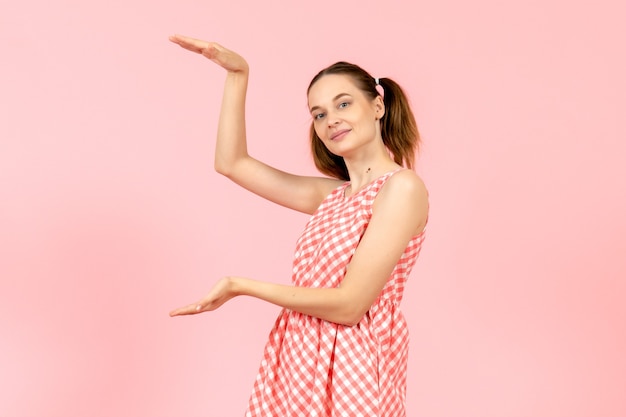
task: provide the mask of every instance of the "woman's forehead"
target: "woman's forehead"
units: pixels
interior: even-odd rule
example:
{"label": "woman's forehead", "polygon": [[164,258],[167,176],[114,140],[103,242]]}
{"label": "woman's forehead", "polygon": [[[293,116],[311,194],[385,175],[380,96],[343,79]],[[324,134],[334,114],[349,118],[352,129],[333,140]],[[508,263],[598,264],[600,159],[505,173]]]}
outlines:
{"label": "woman's forehead", "polygon": [[326,101],[331,100],[338,95],[343,93],[353,95],[357,94],[360,91],[350,76],[339,74],[330,74],[322,77],[313,84],[310,89],[308,95],[308,100],[311,105],[313,101]]}

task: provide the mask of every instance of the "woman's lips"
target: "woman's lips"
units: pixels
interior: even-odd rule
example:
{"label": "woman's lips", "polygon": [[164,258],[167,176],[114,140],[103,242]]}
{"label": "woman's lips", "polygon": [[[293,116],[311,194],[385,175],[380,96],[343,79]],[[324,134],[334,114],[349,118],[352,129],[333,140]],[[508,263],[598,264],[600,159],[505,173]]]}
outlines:
{"label": "woman's lips", "polygon": [[332,140],[333,141],[342,139],[346,134],[350,132],[350,129],[345,129],[338,131],[331,135],[330,140]]}

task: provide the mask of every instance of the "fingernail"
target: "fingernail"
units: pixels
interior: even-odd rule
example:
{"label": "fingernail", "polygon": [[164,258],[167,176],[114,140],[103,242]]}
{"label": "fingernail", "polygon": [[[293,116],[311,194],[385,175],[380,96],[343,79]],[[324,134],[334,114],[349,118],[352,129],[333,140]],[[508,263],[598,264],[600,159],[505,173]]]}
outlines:
{"label": "fingernail", "polygon": [[198,305],[197,304],[196,311],[198,311],[202,308],[200,307],[202,306]]}

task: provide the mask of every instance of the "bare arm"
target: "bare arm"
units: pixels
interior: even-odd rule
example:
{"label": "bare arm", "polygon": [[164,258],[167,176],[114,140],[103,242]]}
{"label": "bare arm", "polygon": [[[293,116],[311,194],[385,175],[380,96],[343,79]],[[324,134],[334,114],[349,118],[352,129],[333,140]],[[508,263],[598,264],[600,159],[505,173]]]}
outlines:
{"label": "bare arm", "polygon": [[271,167],[248,155],[245,122],[245,104],[249,72],[248,64],[241,56],[216,43],[175,35],[169,39],[184,48],[204,56],[227,70],[218,126],[215,156],[215,170],[239,185],[260,196],[281,205],[310,214],[314,212],[326,195],[339,185],[340,181],[319,177],[300,176],[287,173]]}
{"label": "bare arm", "polygon": [[348,267],[346,274],[339,288],[310,288],[276,284],[239,277],[227,277],[219,281],[206,297],[200,301],[170,312],[171,316],[193,314],[214,310],[233,297],[240,295],[252,296],[280,306],[325,320],[345,325],[353,325],[359,322],[377,298],[411,238],[423,230],[426,221],[428,209],[427,192],[421,180],[411,171],[406,170],[395,174],[381,190],[374,204],[374,213],[366,231]]}

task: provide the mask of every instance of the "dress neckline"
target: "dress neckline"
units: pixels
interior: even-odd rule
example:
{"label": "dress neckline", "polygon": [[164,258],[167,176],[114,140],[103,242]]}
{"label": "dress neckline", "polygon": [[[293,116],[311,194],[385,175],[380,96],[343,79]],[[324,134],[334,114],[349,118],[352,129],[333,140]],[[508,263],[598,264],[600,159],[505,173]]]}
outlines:
{"label": "dress neckline", "polygon": [[360,194],[382,179],[386,177],[390,176],[401,170],[406,169],[405,167],[401,167],[394,170],[386,172],[365,185],[362,188],[348,196],[346,196],[346,190],[351,184],[350,180],[344,183],[341,190],[340,195],[343,201],[347,201]]}

